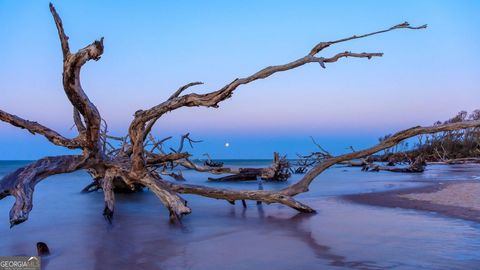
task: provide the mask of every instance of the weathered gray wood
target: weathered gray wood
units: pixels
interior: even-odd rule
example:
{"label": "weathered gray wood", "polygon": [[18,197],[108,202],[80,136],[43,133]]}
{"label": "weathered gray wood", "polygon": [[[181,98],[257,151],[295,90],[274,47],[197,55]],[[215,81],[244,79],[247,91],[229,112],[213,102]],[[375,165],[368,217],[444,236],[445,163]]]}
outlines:
{"label": "weathered gray wood", "polygon": [[[364,58],[381,57],[382,53],[364,53],[341,52],[329,57],[316,56],[324,49],[334,44],[387,32],[398,29],[422,29],[427,26],[413,27],[406,23],[399,24],[384,30],[338,40],[317,43],[307,55],[285,64],[266,67],[246,77],[235,79],[220,89],[202,94],[192,93],[182,95],[187,88],[201,83],[197,82],[191,83],[179,88],[165,101],[148,109],[135,112],[134,118],[129,127],[127,137],[109,136],[107,127],[95,105],[90,101],[80,82],[80,70],[88,60],[99,60],[104,51],[103,37],[72,54],[63,24],[53,5],[49,5],[59,35],[63,57],[63,86],[65,93],[73,107],[73,119],[79,133],[76,138],[69,139],[50,129],[37,123],[22,119],[14,115],[0,111],[0,120],[43,136],[56,145],[84,150],[81,155],[52,157],[43,158],[13,172],[3,178],[0,182],[0,199],[9,196],[14,196],[16,200],[10,213],[11,226],[26,221],[32,208],[32,198],[35,185],[48,176],[80,170],[87,170],[104,193],[105,203],[104,216],[111,222],[114,211],[114,191],[119,181],[126,189],[135,190],[139,187],[146,187],[156,195],[169,211],[171,220],[178,220],[191,211],[186,202],[179,194],[192,194],[217,199],[223,199],[231,203],[241,200],[244,205],[246,200],[268,203],[280,203],[302,212],[312,213],[316,210],[292,198],[297,194],[308,191],[308,187],[315,177],[334,164],[364,157],[393,146],[405,139],[421,134],[480,126],[480,121],[469,121],[431,127],[416,127],[399,133],[371,148],[335,157],[327,157],[306,174],[300,181],[280,191],[252,190],[230,190],[165,181],[154,169],[158,167],[166,168],[179,165],[205,172],[239,174],[242,170],[234,168],[214,168],[196,165],[188,159],[189,154],[184,151],[184,142],[195,142],[186,135],[182,137],[179,148],[168,153],[161,148],[161,143],[168,139],[156,141],[149,136],[152,128],[158,119],[167,113],[183,107],[218,107],[219,103],[231,97],[238,87],[270,76],[279,72],[287,71],[311,63],[317,63],[323,68],[328,64],[336,62],[340,59],[349,57]],[[258,176],[267,179],[284,178],[282,159],[276,153],[272,167],[260,169]],[[118,149],[107,141],[115,140],[122,145]],[[145,149],[149,144],[147,137],[151,140],[151,152]]]}

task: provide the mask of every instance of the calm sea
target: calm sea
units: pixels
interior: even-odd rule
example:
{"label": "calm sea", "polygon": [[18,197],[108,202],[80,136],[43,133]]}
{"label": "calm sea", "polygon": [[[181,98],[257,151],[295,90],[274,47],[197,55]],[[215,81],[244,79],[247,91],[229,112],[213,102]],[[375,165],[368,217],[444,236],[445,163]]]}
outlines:
{"label": "calm sea", "polygon": [[[50,177],[37,185],[34,197],[34,207],[27,222],[9,230],[8,213],[14,201],[10,196],[0,202],[0,256],[13,255],[32,255],[36,253],[35,242],[42,241],[49,245],[53,254],[44,260],[45,269],[268,269],[480,269],[480,224],[433,213],[359,205],[341,200],[338,195],[386,190],[419,185],[409,181],[452,181],[472,179],[480,175],[480,166],[452,166],[430,166],[423,174],[365,173],[358,168],[336,167],[330,169],[316,179],[309,193],[300,195],[299,199],[319,210],[316,215],[305,215],[278,204],[256,206],[256,202],[249,202],[245,210],[240,203],[233,206],[222,200],[205,199],[197,196],[185,196],[194,213],[184,218],[181,225],[168,224],[168,214],[156,197],[147,191],[131,195],[117,194],[113,225],[108,225],[103,218],[103,196],[101,192],[84,194],[78,192],[91,181],[85,171]],[[224,188],[243,189],[258,189],[258,182],[233,183],[207,183],[208,175],[189,171],[183,171],[188,183],[203,184]],[[0,177],[27,163],[23,161],[0,161]],[[271,161],[243,160],[225,162],[237,166],[263,166]],[[302,175],[295,175],[286,183],[263,183],[264,189],[279,189],[299,179]]]}

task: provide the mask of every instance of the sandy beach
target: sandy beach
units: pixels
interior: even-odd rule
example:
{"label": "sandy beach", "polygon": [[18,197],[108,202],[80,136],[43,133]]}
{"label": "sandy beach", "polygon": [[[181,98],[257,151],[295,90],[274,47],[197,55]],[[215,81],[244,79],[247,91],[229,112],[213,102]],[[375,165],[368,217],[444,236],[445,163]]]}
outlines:
{"label": "sandy beach", "polygon": [[350,201],[363,204],[397,208],[401,208],[428,211],[432,211],[447,216],[480,222],[480,182],[469,181],[447,182],[439,182],[420,187],[403,189],[394,191],[378,192],[362,194],[346,195],[341,197]]}

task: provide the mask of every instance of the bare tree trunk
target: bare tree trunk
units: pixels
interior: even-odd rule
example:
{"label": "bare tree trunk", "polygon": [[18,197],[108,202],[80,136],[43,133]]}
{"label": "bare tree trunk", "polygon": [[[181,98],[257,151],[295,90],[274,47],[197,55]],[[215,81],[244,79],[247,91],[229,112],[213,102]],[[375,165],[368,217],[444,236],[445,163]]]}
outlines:
{"label": "bare tree trunk", "polygon": [[[365,157],[394,146],[403,140],[418,135],[476,127],[480,127],[480,121],[467,121],[429,127],[417,127],[400,132],[370,148],[344,155],[328,157],[311,169],[300,181],[278,191],[256,190],[230,190],[165,181],[156,170],[165,171],[179,165],[190,167],[199,171],[223,173],[241,173],[231,168],[206,168],[197,165],[188,160],[189,154],[184,149],[184,142],[193,143],[187,134],[183,136],[179,147],[168,152],[158,146],[158,141],[146,142],[154,125],[160,117],[167,113],[183,107],[218,107],[219,103],[231,97],[238,87],[270,76],[277,73],[290,70],[311,63],[318,63],[323,69],[328,65],[346,57],[364,58],[381,57],[383,53],[365,53],[341,52],[329,57],[316,56],[325,49],[335,44],[363,38],[399,29],[423,29],[427,26],[413,27],[405,22],[383,30],[332,41],[321,42],[314,46],[308,54],[286,64],[269,66],[243,78],[237,78],[219,89],[202,94],[193,93],[183,94],[186,89],[201,84],[200,82],[189,83],[179,88],[165,101],[148,109],[135,111],[134,118],[129,127],[128,136],[118,137],[109,135],[106,123],[102,119],[98,110],[85,93],[80,82],[80,71],[84,64],[91,60],[99,60],[104,50],[102,38],[75,52],[71,52],[62,21],[51,3],[50,8],[59,36],[63,57],[63,88],[73,108],[73,119],[79,135],[71,140],[38,123],[26,120],[0,110],[0,120],[44,137],[54,144],[71,149],[82,149],[82,155],[47,157],[34,162],[7,175],[0,182],[0,199],[9,196],[14,196],[16,200],[10,212],[10,222],[12,226],[27,220],[32,207],[32,198],[35,185],[48,176],[86,169],[103,190],[105,205],[103,213],[109,222],[113,219],[116,182],[120,182],[133,191],[139,187],[146,187],[155,194],[169,211],[171,220],[177,220],[191,211],[186,202],[179,194],[192,194],[217,199],[222,199],[232,203],[237,200],[251,200],[266,203],[280,203],[302,212],[313,213],[314,209],[294,199],[297,194],[308,191],[309,184],[323,171],[335,164]],[[281,158],[276,156],[274,164],[269,171],[262,171],[259,176],[280,177]],[[120,147],[113,146],[111,140],[115,140]],[[145,149],[151,145],[151,150]]]}

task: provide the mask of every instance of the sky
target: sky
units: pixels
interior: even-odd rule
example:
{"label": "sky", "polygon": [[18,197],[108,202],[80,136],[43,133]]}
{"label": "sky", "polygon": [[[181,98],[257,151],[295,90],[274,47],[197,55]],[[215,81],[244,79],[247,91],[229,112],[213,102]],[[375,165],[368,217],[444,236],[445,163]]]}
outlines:
{"label": "sky", "polygon": [[[309,136],[333,153],[344,153],[350,145],[358,149],[374,145],[380,136],[417,125],[428,125],[438,120],[444,120],[462,110],[471,111],[480,107],[479,87],[480,83],[480,1],[354,1],[257,1],[52,1],[63,21],[72,52],[104,36],[105,52],[99,62],[89,62],[82,69],[82,86],[107,122],[113,135],[125,135],[135,110],[148,108],[164,101],[181,85],[194,81],[203,81],[204,85],[193,88],[189,92],[205,93],[216,90],[238,77],[248,76],[266,66],[286,63],[305,55],[319,42],[380,30],[407,21],[413,25],[429,24],[426,30],[400,30],[332,46],[319,55],[327,57],[346,50],[354,52],[383,52],[385,57],[370,59],[343,59],[322,69],[318,64],[309,64],[238,88],[232,98],[220,104],[220,108],[183,108],[168,114],[157,122],[153,135],[160,138],[190,133],[192,138],[204,140],[189,151],[199,158],[207,151],[215,158],[270,158],[274,150],[294,158],[296,153],[307,153],[316,149]],[[0,0],[0,109],[27,119],[41,123],[67,136],[73,137],[71,107],[62,89],[62,55],[56,29],[46,1]],[[51,155],[67,154],[73,151],[54,146],[39,135],[35,135],[0,122],[0,160],[20,159],[29,160]]]}

